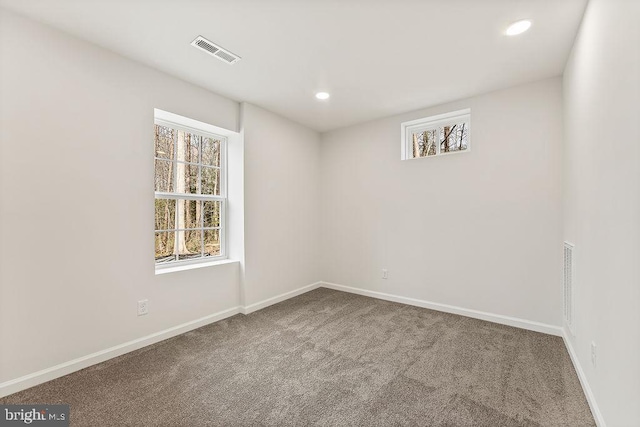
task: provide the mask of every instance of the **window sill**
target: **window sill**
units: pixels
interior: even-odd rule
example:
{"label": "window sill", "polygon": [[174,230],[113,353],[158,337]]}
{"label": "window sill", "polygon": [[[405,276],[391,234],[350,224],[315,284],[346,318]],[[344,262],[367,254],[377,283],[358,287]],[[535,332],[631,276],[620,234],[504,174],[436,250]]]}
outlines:
{"label": "window sill", "polygon": [[210,267],[235,263],[239,263],[239,260],[223,259],[225,260],[220,260],[208,262],[196,263],[189,264],[163,268],[155,268],[155,275],[159,275],[176,272],[195,269]]}

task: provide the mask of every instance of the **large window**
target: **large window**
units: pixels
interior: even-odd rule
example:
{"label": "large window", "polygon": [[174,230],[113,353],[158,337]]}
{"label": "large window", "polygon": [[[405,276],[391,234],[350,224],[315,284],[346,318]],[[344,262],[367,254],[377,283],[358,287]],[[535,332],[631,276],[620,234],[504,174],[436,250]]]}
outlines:
{"label": "large window", "polygon": [[156,117],[154,129],[155,193],[155,259],[156,267],[199,262],[225,258],[226,161],[225,163],[226,141],[225,137],[181,124],[163,120]]}
{"label": "large window", "polygon": [[470,150],[470,109],[463,110],[402,123],[401,127],[402,137],[402,160],[429,157],[434,157],[446,154],[464,152]]}

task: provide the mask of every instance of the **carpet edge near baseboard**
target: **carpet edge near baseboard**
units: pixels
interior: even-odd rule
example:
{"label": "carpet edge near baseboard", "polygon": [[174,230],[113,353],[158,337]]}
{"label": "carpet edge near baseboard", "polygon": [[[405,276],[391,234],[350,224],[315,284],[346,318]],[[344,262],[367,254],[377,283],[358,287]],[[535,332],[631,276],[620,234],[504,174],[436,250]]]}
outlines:
{"label": "carpet edge near baseboard", "polygon": [[607,427],[598,405],[585,373],[574,349],[568,334],[564,327],[562,330],[562,338],[569,355],[590,408],[594,419],[598,427]]}
{"label": "carpet edge near baseboard", "polygon": [[169,328],[96,352],[83,356],[10,380],[0,383],[0,398],[4,397],[89,367],[142,348],[224,319],[240,313],[242,308],[237,306]]}
{"label": "carpet edge near baseboard", "polygon": [[320,287],[323,282],[316,282],[299,288],[264,300],[247,306],[236,306],[190,321],[120,344],[46,368],[0,383],[0,398],[10,395],[103,362],[190,331],[227,318],[237,314],[248,314]]}
{"label": "carpet edge near baseboard", "polygon": [[321,287],[365,296],[464,316],[562,337],[566,346],[598,426],[604,427],[605,424],[589,385],[565,331],[562,328],[537,322],[422,300],[342,285],[329,282],[320,281],[246,306],[237,306],[136,339],[29,374],[4,382],[0,384],[0,398],[63,376],[156,343],[241,313],[246,315]]}
{"label": "carpet edge near baseboard", "polygon": [[563,332],[561,327],[523,319],[465,308],[451,305],[395,295],[337,284],[328,282],[323,282],[320,286],[331,289],[375,298],[400,303],[468,317],[514,327],[561,337]]}

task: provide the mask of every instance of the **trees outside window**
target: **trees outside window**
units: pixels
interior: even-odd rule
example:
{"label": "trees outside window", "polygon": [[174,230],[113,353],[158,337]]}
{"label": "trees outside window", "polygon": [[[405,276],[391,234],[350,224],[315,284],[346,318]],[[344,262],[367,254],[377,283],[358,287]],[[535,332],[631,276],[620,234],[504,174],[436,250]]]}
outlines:
{"label": "trees outside window", "polygon": [[470,110],[468,109],[401,123],[402,143],[402,153],[401,157],[403,160],[430,157],[435,157],[445,154],[468,151],[470,147],[470,121],[471,117]]}
{"label": "trees outside window", "polygon": [[193,261],[224,257],[224,218],[226,195],[224,190],[225,166],[225,150],[226,138],[175,124],[157,120],[154,129],[155,193],[155,265],[163,265],[189,260]]}

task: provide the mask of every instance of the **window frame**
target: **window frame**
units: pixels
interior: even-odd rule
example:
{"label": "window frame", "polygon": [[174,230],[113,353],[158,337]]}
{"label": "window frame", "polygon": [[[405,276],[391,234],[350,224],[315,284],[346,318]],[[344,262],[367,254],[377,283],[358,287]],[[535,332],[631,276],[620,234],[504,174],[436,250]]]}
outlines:
{"label": "window frame", "polygon": [[[201,222],[201,227],[180,229],[156,230],[154,221],[154,240],[156,234],[160,232],[174,232],[190,230],[196,230],[201,232],[201,244],[203,246],[204,232],[208,230],[219,230],[220,248],[220,254],[189,259],[168,261],[161,263],[154,262],[156,272],[172,268],[218,262],[228,259],[227,218],[228,205],[227,182],[228,177],[227,160],[227,146],[229,139],[229,131],[191,119],[155,109],[154,124],[220,141],[220,163],[218,167],[203,164],[201,157],[199,163],[188,162],[168,159],[157,156],[154,143],[154,175],[157,160],[170,162],[173,169],[173,176],[177,176],[176,170],[178,163],[200,166],[198,170],[198,179],[201,180],[202,167],[217,168],[220,179],[220,188],[219,195],[169,192],[161,192],[155,191],[155,179],[154,183],[154,201],[158,199],[173,200],[214,201],[220,202],[220,215],[218,227],[204,227],[204,213]],[[176,208],[175,214],[177,221],[178,209]],[[204,251],[204,245],[200,252]]]}
{"label": "window frame", "polygon": [[[469,108],[418,119],[401,123],[401,160],[411,160],[440,157],[446,155],[463,153],[471,151],[471,109]],[[464,122],[467,126],[467,148],[463,150],[450,151],[448,152],[441,151],[440,142],[441,137],[440,132],[440,128],[445,126]],[[412,135],[418,131],[426,131],[436,129],[436,139],[437,143],[435,144],[436,154],[429,156],[417,157],[413,157],[413,146]]]}

